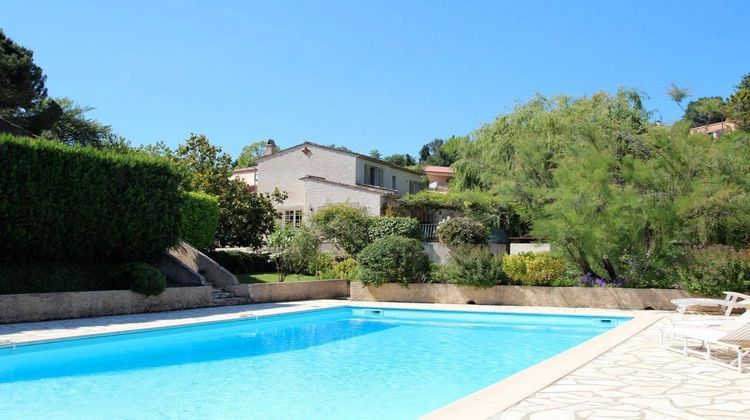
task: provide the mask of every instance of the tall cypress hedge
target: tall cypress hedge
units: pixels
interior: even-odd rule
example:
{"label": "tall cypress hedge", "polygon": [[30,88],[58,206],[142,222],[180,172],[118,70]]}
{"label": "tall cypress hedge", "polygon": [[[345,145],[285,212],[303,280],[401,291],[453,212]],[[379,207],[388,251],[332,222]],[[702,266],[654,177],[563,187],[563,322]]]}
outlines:
{"label": "tall cypress hedge", "polygon": [[182,197],[178,189],[181,178],[168,161],[139,154],[122,154],[89,148],[75,147],[41,140],[0,135],[0,259],[8,261],[62,260],[67,261],[130,261],[145,260],[176,243],[179,237]]}
{"label": "tall cypress hedge", "polygon": [[184,200],[182,208],[182,216],[181,233],[182,239],[197,248],[203,250],[208,250],[214,248],[216,230],[219,220],[219,206],[218,199],[211,195],[200,192],[188,192],[184,194]]}

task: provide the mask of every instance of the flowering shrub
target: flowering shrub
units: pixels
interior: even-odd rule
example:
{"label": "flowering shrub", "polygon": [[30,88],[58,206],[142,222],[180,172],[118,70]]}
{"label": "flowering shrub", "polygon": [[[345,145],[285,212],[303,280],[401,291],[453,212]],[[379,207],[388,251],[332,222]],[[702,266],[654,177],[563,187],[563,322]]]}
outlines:
{"label": "flowering shrub", "polygon": [[619,278],[612,280],[610,280],[596,276],[591,273],[588,273],[580,278],[579,283],[581,286],[590,287],[623,287],[626,282],[626,278]]}

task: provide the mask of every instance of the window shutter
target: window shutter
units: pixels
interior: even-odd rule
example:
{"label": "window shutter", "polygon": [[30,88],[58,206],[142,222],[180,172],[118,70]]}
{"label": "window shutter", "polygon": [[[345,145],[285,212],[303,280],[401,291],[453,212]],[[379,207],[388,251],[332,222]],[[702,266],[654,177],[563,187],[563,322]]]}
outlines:
{"label": "window shutter", "polygon": [[364,166],[364,184],[370,184],[370,166],[366,164]]}

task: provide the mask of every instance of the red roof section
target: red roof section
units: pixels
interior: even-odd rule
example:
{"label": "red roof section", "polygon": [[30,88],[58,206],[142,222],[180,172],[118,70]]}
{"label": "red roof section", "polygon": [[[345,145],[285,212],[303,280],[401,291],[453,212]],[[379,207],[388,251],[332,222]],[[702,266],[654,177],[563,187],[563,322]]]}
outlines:
{"label": "red roof section", "polygon": [[454,172],[452,168],[443,166],[425,166],[423,170],[424,170],[425,173],[430,173],[441,174],[452,175]]}

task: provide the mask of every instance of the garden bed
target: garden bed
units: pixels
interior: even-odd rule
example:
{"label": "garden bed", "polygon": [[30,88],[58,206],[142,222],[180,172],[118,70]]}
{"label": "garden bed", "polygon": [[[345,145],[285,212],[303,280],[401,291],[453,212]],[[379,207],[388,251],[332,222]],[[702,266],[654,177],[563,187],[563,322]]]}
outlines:
{"label": "garden bed", "polygon": [[387,283],[380,286],[366,286],[359,282],[352,282],[350,288],[351,299],[362,301],[378,301],[461,304],[470,303],[492,305],[565,307],[672,310],[676,307],[669,300],[691,297],[690,293],[676,289],[646,289],[595,287],[550,287],[528,286],[497,286],[486,288],[478,288],[448,284],[437,284],[419,283],[411,284],[407,287],[396,283]]}

